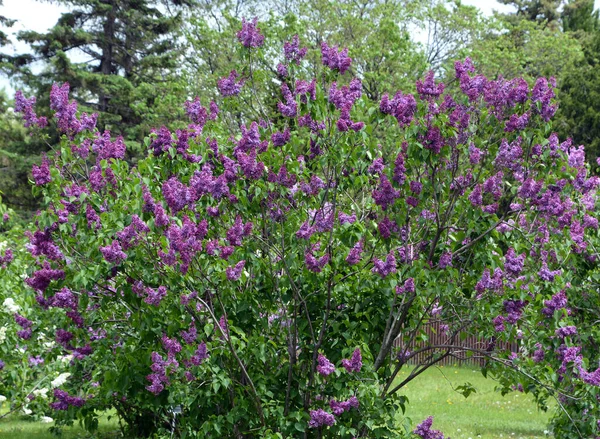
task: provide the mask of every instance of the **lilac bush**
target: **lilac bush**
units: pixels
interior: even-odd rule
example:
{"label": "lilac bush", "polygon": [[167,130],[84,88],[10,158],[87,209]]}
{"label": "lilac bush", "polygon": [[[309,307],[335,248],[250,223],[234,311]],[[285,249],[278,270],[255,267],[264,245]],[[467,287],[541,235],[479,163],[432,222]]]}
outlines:
{"label": "lilac bush", "polygon": [[[582,337],[596,330],[580,318],[580,297],[589,286],[584,277],[597,265],[596,193],[600,179],[589,176],[582,149],[556,137],[549,122],[556,109],[553,80],[539,79],[532,88],[522,80],[489,79],[477,74],[469,59],[456,63],[456,93],[430,73],[416,84],[417,95],[391,90],[375,105],[362,96],[361,79],[354,76],[349,50],[321,44],[323,70],[316,79],[302,76],[305,51],[297,37],[286,43],[275,71],[282,86],[279,100],[253,108],[257,117],[232,130],[228,110],[252,99],[253,75],[263,74],[255,57],[265,41],[255,21],[244,21],[238,36],[248,65],[216,84],[223,98],[204,107],[198,98],[184,103],[190,122],[186,129],[157,128],[145,141],[148,155],[134,167],[124,160],[124,141],[94,128],[95,116],[79,115],[65,85],[53,87],[52,109],[63,136],[50,157],[34,170],[34,182],[47,201],[17,265],[5,264],[6,275],[18,280],[26,260],[27,267],[9,331],[10,342],[26,347],[27,357],[45,360],[35,368],[53,368],[62,357],[69,378],[53,388],[48,410],[65,423],[79,416],[93,429],[99,412],[113,408],[132,432],[139,435],[171,432],[188,437],[399,437],[409,434],[395,418],[406,408],[401,389],[428,367],[463,352],[487,360],[485,369],[536,394],[540,403],[555,396],[565,411],[580,410],[568,401],[593,401],[600,383],[596,354]],[[42,129],[32,99],[18,98],[26,124]],[[427,342],[425,324],[443,321],[444,342]],[[419,437],[443,438],[428,418],[413,431]],[[490,341],[480,349],[462,343],[466,332]],[[16,404],[44,404],[12,390]],[[506,352],[498,341],[519,343],[518,352]],[[418,365],[401,379],[398,372],[417,359]],[[596,404],[586,408],[590,419],[598,415]],[[171,408],[182,408],[173,428]],[[591,420],[579,430],[598,432]],[[272,105],[276,115],[266,118],[265,105]]]}

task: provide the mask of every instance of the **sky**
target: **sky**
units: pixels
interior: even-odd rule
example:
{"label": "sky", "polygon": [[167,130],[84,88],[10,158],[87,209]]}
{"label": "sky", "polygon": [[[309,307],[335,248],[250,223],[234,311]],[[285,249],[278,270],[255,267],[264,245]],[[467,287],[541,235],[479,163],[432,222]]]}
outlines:
{"label": "sky", "polygon": [[[0,14],[9,18],[17,20],[14,26],[7,31],[10,35],[22,30],[32,30],[40,32],[45,31],[56,23],[62,12],[68,9],[64,6],[48,3],[43,3],[33,0],[4,0],[3,4],[0,8]],[[504,12],[511,11],[510,7],[500,4],[495,0],[463,0],[464,4],[472,5],[477,7],[486,15],[491,15],[493,10]],[[14,43],[13,47],[9,48],[9,52],[16,53],[22,53],[27,50],[27,45],[19,43],[13,38]],[[0,89],[4,87],[11,96],[15,92],[6,78],[0,78]],[[600,8],[600,0],[595,0],[596,8]]]}

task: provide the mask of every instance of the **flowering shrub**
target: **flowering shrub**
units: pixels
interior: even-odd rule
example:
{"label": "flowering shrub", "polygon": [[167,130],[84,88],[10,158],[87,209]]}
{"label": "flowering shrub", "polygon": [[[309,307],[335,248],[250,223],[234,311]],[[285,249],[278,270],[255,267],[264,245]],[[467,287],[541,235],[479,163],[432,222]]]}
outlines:
{"label": "flowering shrub", "polygon": [[[68,84],[53,86],[51,104],[63,137],[54,154],[33,170],[34,182],[48,205],[38,216],[19,267],[29,265],[6,334],[28,354],[30,371],[60,362],[68,380],[45,387],[50,405],[45,414],[64,422],[80,417],[93,430],[99,410],[114,409],[135,435],[172,434],[189,437],[390,437],[411,433],[395,420],[406,401],[398,391],[424,370],[445,358],[465,351],[488,360],[488,370],[537,394],[541,404],[550,396],[588,402],[586,417],[597,418],[598,362],[588,340],[596,336],[593,324],[578,319],[584,275],[597,264],[593,241],[597,237],[596,192],[600,180],[589,176],[582,149],[558,140],[549,122],[556,109],[553,81],[540,78],[532,89],[523,80],[490,80],[476,73],[470,60],[455,63],[459,92],[450,94],[431,72],[417,84],[417,94],[387,93],[375,108],[364,98],[347,49],[321,45],[323,72],[318,78],[302,78],[305,50],[296,38],[285,44],[279,67],[282,93],[274,120],[265,119],[264,103],[253,102],[252,75],[262,74],[252,56],[265,42],[255,21],[245,21],[238,36],[249,66],[217,83],[223,99],[205,106],[197,99],[184,104],[191,124],[175,133],[163,126],[146,139],[147,157],[132,167],[125,159],[124,141],[94,128],[95,116],[77,115],[76,104],[68,100]],[[232,130],[228,110],[242,100],[258,117]],[[443,320],[444,343],[428,344],[423,325],[432,320]],[[27,386],[12,389],[13,406],[38,403],[38,396]],[[24,123],[41,131],[31,100],[22,99]],[[470,332],[491,341],[480,349],[463,345],[461,335]],[[420,437],[443,437],[427,418],[413,432]],[[427,354],[404,380],[397,378],[400,370],[423,353]],[[518,341],[519,352],[504,352],[499,341]],[[598,426],[584,419],[578,430],[596,434]],[[4,269],[15,280],[18,276],[9,261]],[[421,347],[412,353],[407,348],[420,339]]]}

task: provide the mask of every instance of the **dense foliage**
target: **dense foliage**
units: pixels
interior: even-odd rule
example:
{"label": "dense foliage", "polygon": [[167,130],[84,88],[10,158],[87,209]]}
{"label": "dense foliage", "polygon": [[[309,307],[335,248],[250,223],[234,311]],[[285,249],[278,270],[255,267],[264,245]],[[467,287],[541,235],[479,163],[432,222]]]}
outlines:
{"label": "dense foliage", "polygon": [[[565,438],[598,435],[596,398],[600,381],[596,344],[598,330],[587,316],[597,310],[596,281],[598,222],[595,211],[598,178],[589,176],[583,148],[557,138],[550,124],[557,107],[553,82],[539,77],[532,88],[524,79],[492,80],[476,73],[470,59],[454,64],[458,93],[448,93],[431,72],[415,84],[416,94],[390,90],[375,104],[363,95],[361,80],[353,76],[351,51],[322,43],[318,55],[305,50],[296,36],[288,40],[272,66],[262,66],[264,35],[255,20],[244,20],[236,36],[242,52],[239,67],[218,81],[219,99],[204,104],[197,98],[184,103],[191,124],[174,132],[159,127],[144,142],[148,155],[134,166],[125,160],[125,141],[97,128],[95,115],[79,114],[66,84],[54,84],[50,96],[53,121],[36,114],[35,99],[17,93],[17,107],[27,127],[43,137],[49,122],[62,134],[51,155],[33,168],[33,180],[45,203],[31,232],[10,235],[11,247],[1,250],[3,319],[1,388],[16,410],[25,410],[67,423],[79,418],[92,431],[100,411],[115,409],[129,433],[139,436],[224,437],[401,437],[411,430],[396,419],[407,405],[400,391],[413,378],[442,359],[465,352],[488,360],[486,370],[503,378],[506,386],[534,393],[542,405],[552,396],[573,422],[556,421],[555,434]],[[252,86],[268,67],[279,71],[278,117],[271,117]],[[432,321],[441,320],[445,342],[430,344],[423,327]],[[413,432],[422,438],[441,437],[427,418]],[[321,65],[315,77],[303,77],[305,59],[319,56]],[[467,332],[490,341],[480,349],[462,343]],[[410,361],[420,361],[403,381],[397,375]],[[507,352],[503,342],[517,342],[519,351]],[[237,125],[241,104],[250,117]]]}

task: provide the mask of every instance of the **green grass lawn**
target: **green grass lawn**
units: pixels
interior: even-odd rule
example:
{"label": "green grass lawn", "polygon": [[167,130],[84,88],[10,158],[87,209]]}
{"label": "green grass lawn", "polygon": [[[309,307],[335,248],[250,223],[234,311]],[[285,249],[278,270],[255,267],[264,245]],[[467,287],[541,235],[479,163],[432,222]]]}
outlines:
{"label": "green grass lawn", "polygon": [[[538,411],[531,397],[518,392],[514,392],[503,397],[499,393],[494,391],[495,384],[493,380],[484,378],[478,370],[466,368],[450,367],[430,368],[402,390],[409,399],[406,416],[412,419],[412,427],[430,415],[434,416],[433,428],[440,430],[453,439],[535,439],[548,438],[545,434],[549,414]],[[30,421],[27,417],[12,416],[0,420],[0,439],[57,439],[47,429],[53,425]],[[110,421],[104,416],[100,421],[100,431],[96,438],[119,438],[117,422],[114,416]],[[79,425],[63,428],[62,439],[90,438]],[[466,399],[452,389],[467,382],[471,383],[477,391]],[[409,371],[404,371],[399,378],[406,377]],[[6,403],[3,409],[0,414],[6,412]],[[399,421],[403,423],[403,417],[399,415]]]}
{"label": "green grass lawn", "polygon": [[[518,439],[549,438],[545,432],[550,414],[538,411],[532,397],[519,392],[513,392],[504,396],[494,390],[496,384],[493,380],[484,378],[478,370],[458,367],[442,367],[429,369],[410,383],[400,392],[409,398],[406,415],[412,420],[412,428],[421,421],[430,415],[434,416],[433,428],[441,431],[453,439],[494,439],[503,438]],[[478,391],[466,398],[452,389],[467,382],[471,383]],[[410,371],[404,371],[400,378],[406,377]]]}
{"label": "green grass lawn", "polygon": [[[63,427],[61,436],[56,436],[48,431],[49,427],[53,427],[54,423],[42,423],[38,421],[33,421],[30,416],[11,415],[7,417],[0,419],[0,439],[82,439],[86,438],[109,439],[113,439],[122,437],[118,429],[117,420],[113,416],[109,421],[107,416],[104,416],[99,419],[99,432],[95,435],[91,435],[76,423],[71,427]],[[7,413],[6,402],[0,410],[0,414]]]}

